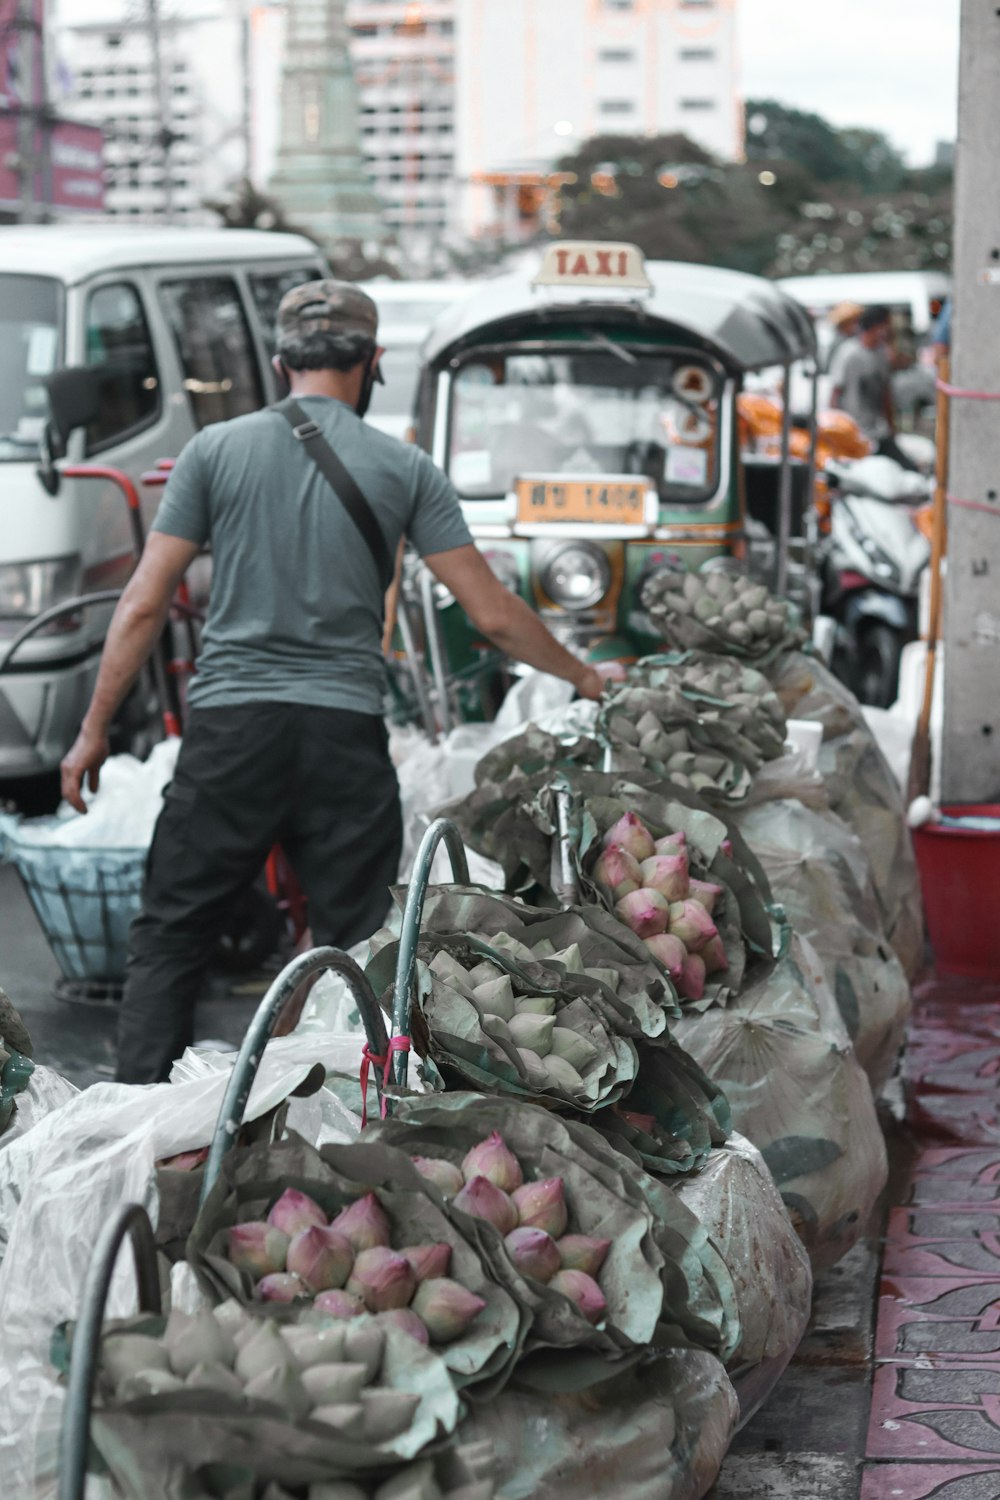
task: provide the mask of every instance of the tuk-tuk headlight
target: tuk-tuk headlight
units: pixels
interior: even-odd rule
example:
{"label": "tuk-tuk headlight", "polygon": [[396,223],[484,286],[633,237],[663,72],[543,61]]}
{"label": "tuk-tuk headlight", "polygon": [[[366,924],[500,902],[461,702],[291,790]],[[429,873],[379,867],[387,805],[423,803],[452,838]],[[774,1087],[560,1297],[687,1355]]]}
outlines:
{"label": "tuk-tuk headlight", "polygon": [[556,604],[569,611],[580,611],[590,608],[599,602],[607,592],[611,582],[611,568],[607,556],[601,549],[586,543],[571,543],[561,547],[549,557],[543,568],[540,581],[545,594]]}

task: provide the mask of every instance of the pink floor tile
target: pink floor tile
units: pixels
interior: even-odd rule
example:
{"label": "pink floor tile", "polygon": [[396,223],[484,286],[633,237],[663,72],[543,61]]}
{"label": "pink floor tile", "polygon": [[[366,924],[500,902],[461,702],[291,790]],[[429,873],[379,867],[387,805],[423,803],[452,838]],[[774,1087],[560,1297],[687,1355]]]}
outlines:
{"label": "pink floor tile", "polygon": [[929,1462],[951,1459],[988,1459],[1000,1463],[1000,1364],[926,1365],[895,1363],[879,1366],[875,1373],[867,1450],[867,1458],[906,1459]]}
{"label": "pink floor tile", "polygon": [[876,1360],[933,1358],[940,1362],[972,1360],[1000,1360],[1000,1278],[987,1279],[982,1276],[907,1277],[884,1275],[881,1285],[875,1343]]}
{"label": "pink floor tile", "polygon": [[877,1463],[865,1467],[859,1500],[934,1500],[997,1500],[1000,1495],[1000,1465],[941,1463],[926,1464],[912,1462],[908,1463]]}
{"label": "pink floor tile", "polygon": [[894,1208],[890,1213],[882,1272],[893,1277],[953,1277],[966,1273],[1000,1278],[1000,1212],[990,1212],[980,1206],[961,1208],[955,1205],[920,1204]]}

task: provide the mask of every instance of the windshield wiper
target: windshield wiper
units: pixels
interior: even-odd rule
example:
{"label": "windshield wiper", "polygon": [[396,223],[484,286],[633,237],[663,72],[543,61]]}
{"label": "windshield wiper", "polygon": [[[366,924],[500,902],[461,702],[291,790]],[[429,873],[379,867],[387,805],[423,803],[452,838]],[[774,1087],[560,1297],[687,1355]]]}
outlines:
{"label": "windshield wiper", "polygon": [[597,329],[584,328],[582,331],[628,365],[634,367],[638,365],[639,360],[632,352],[617,344]]}

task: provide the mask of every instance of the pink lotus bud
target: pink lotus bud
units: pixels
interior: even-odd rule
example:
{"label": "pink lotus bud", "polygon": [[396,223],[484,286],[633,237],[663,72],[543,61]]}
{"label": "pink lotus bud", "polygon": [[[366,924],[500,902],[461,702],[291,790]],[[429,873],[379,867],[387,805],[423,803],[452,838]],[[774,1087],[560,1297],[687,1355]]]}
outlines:
{"label": "pink lotus bud", "polygon": [[321,1207],[305,1194],[290,1188],[285,1190],[272,1207],[267,1217],[267,1223],[281,1230],[291,1238],[307,1228],[314,1226],[324,1226],[329,1222],[328,1217]]}
{"label": "pink lotus bud", "polygon": [[703,905],[692,899],[669,907],[670,932],[681,940],[690,953],[699,951],[712,938],[717,935],[717,928]]}
{"label": "pink lotus bud", "polygon": [[723,887],[709,882],[705,882],[695,879],[690,880],[689,898],[701,904],[709,914],[713,913],[717,899],[723,894]]}
{"label": "pink lotus bud", "polygon": [[561,1259],[561,1269],[581,1271],[592,1277],[596,1277],[605,1259],[611,1244],[611,1240],[591,1237],[571,1233],[562,1237],[557,1243]]}
{"label": "pink lotus bud", "polygon": [[288,1303],[300,1298],[309,1297],[310,1291],[297,1275],[285,1273],[272,1273],[263,1277],[255,1286],[255,1295],[264,1301]]}
{"label": "pink lotus bud", "polygon": [[654,1134],[657,1124],[655,1117],[649,1114],[625,1110],[618,1110],[619,1116],[634,1128],[648,1134]]}
{"label": "pink lotus bud", "polygon": [[354,1259],[354,1252],[348,1240],[335,1229],[325,1226],[313,1226],[297,1234],[288,1248],[287,1269],[299,1276],[313,1293],[343,1286],[347,1281]]}
{"label": "pink lotus bud", "polygon": [[588,1274],[578,1269],[564,1269],[557,1273],[549,1284],[552,1289],[560,1292],[571,1300],[590,1323],[597,1324],[601,1322],[607,1310],[606,1300],[597,1282]]}
{"label": "pink lotus bud", "polygon": [[374,1192],[370,1192],[348,1206],[332,1221],[331,1226],[348,1240],[355,1252],[360,1252],[379,1246],[388,1246],[391,1238],[391,1225]]}
{"label": "pink lotus bud", "polygon": [[195,1169],[206,1161],[209,1151],[209,1147],[204,1147],[185,1152],[182,1152],[156,1162],[156,1168],[161,1169],[189,1171]]}
{"label": "pink lotus bud", "polygon": [[669,902],[657,891],[642,888],[627,895],[616,903],[614,909],[616,916],[643,939],[665,931],[669,920]]}
{"label": "pink lotus bud", "polygon": [[483,1177],[507,1194],[523,1184],[523,1174],[519,1161],[506,1145],[498,1131],[494,1130],[488,1137],[470,1150],[463,1160],[462,1170],[466,1183],[477,1177]]}
{"label": "pink lotus bud", "polygon": [[464,1178],[459,1167],[443,1158],[412,1157],[413,1164],[419,1173],[438,1188],[445,1196],[450,1196],[460,1191],[464,1183]]}
{"label": "pink lotus bud", "polygon": [[687,955],[687,951],[680,939],[672,934],[662,933],[643,940],[651,953],[666,969],[671,979],[675,981],[679,978],[684,960]]}
{"label": "pink lotus bud", "polygon": [[722,938],[718,934],[701,949],[700,956],[705,966],[706,974],[709,975],[724,971],[728,968],[728,958]]}
{"label": "pink lotus bud", "polygon": [[639,863],[631,853],[617,845],[611,845],[605,849],[595,864],[592,874],[595,883],[617,899],[639,888],[642,883],[640,872]]}
{"label": "pink lotus bud", "polygon": [[349,1319],[361,1315],[365,1310],[362,1300],[352,1293],[337,1289],[323,1292],[314,1299],[314,1308],[337,1319]]}
{"label": "pink lotus bud", "polygon": [[660,839],[656,840],[654,845],[655,853],[659,855],[672,855],[682,852],[686,845],[686,835],[682,830],[667,835]]}
{"label": "pink lotus bud", "polygon": [[232,1226],[228,1235],[228,1257],[232,1264],[256,1277],[270,1273],[284,1270],[290,1239],[287,1234],[265,1222],[249,1222]]}
{"label": "pink lotus bud", "polygon": [[503,1235],[517,1226],[517,1211],[509,1196],[487,1179],[480,1176],[472,1179],[453,1200],[453,1206],[474,1217],[489,1221]]}
{"label": "pink lotus bud", "polygon": [[376,1322],[382,1325],[395,1327],[425,1346],[429,1344],[430,1338],[427,1328],[421,1317],[408,1307],[386,1310],[376,1315]]}
{"label": "pink lotus bud", "polygon": [[729,858],[733,858],[733,846],[731,840],[725,838],[720,845],[720,849],[723,854]]}
{"label": "pink lotus bud", "polygon": [[435,1344],[449,1343],[462,1335],[469,1323],[486,1307],[485,1301],[457,1282],[447,1278],[434,1278],[420,1284],[413,1299],[412,1311],[418,1315],[426,1326],[431,1342]]}
{"label": "pink lotus bud", "polygon": [[519,1272],[542,1282],[548,1282],[561,1267],[560,1252],[555,1240],[545,1231],[530,1226],[519,1226],[507,1235],[504,1242],[511,1259]]}
{"label": "pink lotus bud", "polygon": [[688,895],[689,877],[689,867],[687,854],[684,852],[673,855],[655,855],[641,864],[642,888],[657,890],[669,903],[686,899]]}
{"label": "pink lotus bud", "polygon": [[567,1211],[562,1178],[551,1178],[526,1184],[514,1193],[513,1198],[521,1226],[543,1229],[555,1239],[559,1238],[567,1228]]}
{"label": "pink lotus bud", "polygon": [[437,1243],[419,1246],[404,1247],[398,1253],[405,1257],[411,1266],[417,1282],[446,1275],[450,1267],[452,1248],[449,1243]]}
{"label": "pink lotus bud", "polygon": [[632,812],[626,812],[603,837],[602,846],[607,849],[614,845],[620,847],[640,862],[656,853],[652,837],[637,815]]}
{"label": "pink lotus bud", "polygon": [[346,1290],[361,1298],[370,1311],[375,1312],[404,1307],[410,1302],[416,1283],[414,1272],[406,1258],[385,1246],[377,1245],[359,1252],[347,1284]]}
{"label": "pink lotus bud", "polygon": [[678,984],[678,992],[683,999],[698,1000],[703,998],[706,974],[706,966],[701,956],[697,954],[689,954],[685,961]]}

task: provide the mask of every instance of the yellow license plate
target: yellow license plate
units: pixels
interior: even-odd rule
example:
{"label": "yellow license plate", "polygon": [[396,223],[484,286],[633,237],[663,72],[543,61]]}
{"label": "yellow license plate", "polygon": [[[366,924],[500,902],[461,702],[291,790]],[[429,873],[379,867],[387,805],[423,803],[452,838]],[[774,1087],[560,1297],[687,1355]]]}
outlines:
{"label": "yellow license plate", "polygon": [[565,482],[524,479],[516,481],[517,519],[522,524],[560,522],[618,524],[640,526],[644,524],[646,486],[641,483],[586,481],[569,481]]}

